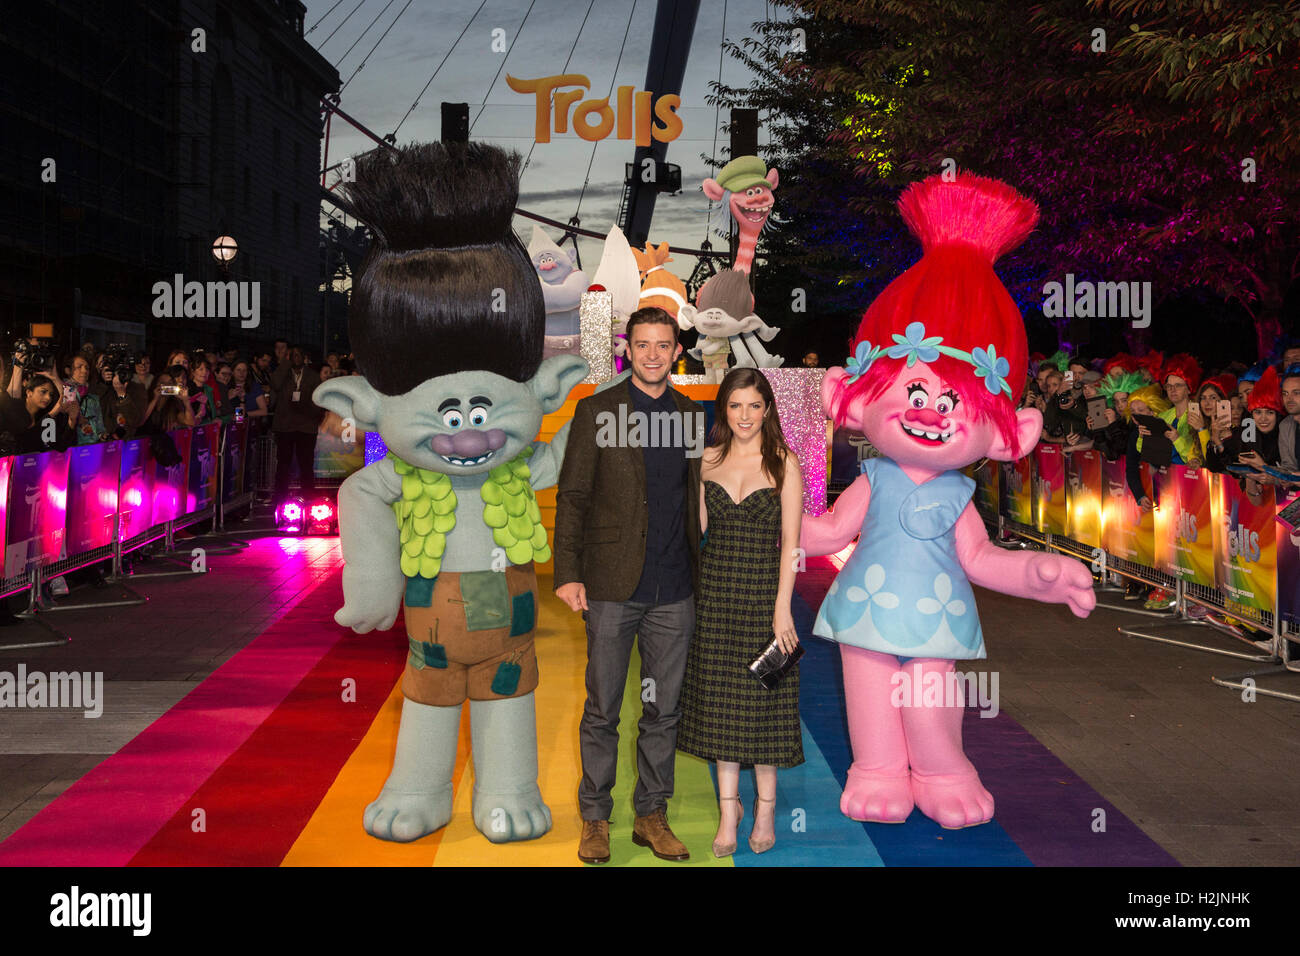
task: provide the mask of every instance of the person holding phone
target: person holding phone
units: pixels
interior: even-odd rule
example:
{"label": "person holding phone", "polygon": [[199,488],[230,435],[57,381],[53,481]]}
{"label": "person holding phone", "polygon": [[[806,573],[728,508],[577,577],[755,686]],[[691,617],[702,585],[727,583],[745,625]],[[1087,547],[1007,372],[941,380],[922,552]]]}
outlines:
{"label": "person holding phone", "polygon": [[1134,430],[1129,413],[1129,394],[1151,383],[1143,372],[1115,366],[1095,387],[1098,394],[1109,401],[1110,406],[1105,409],[1102,416],[1105,420],[1105,426],[1098,432],[1094,433],[1094,447],[1098,448],[1108,460],[1115,460],[1126,453],[1130,439],[1130,432]]}
{"label": "person holding phone", "polygon": [[1236,380],[1234,376],[1226,373],[1205,380],[1197,391],[1195,406],[1201,426],[1196,434],[1199,451],[1198,459],[1206,461],[1212,441],[1220,440],[1231,431],[1231,403],[1228,396],[1235,394]]}
{"label": "person holding phone", "polygon": [[1205,424],[1199,408],[1191,400],[1192,392],[1199,386],[1202,373],[1198,361],[1186,353],[1178,353],[1165,361],[1161,369],[1160,376],[1171,410],[1164,415],[1158,416],[1167,422],[1176,435],[1170,439],[1174,445],[1173,464],[1200,463],[1202,452],[1197,434]]}
{"label": "person holding phone", "polygon": [[1276,479],[1261,470],[1266,465],[1277,467],[1280,463],[1278,424],[1285,411],[1281,396],[1276,370],[1270,366],[1261,377],[1251,392],[1247,403],[1255,424],[1254,441],[1248,441],[1247,429],[1243,429],[1237,463],[1257,470],[1257,475],[1244,478],[1247,495],[1256,496],[1260,493],[1262,485],[1276,483]]}

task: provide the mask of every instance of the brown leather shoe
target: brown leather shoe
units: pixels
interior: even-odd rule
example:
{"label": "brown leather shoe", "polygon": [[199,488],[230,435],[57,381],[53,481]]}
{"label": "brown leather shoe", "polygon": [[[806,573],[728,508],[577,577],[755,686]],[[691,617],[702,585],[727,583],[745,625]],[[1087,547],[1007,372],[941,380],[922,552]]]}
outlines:
{"label": "brown leather shoe", "polygon": [[608,862],[610,858],[609,841],[609,822],[605,820],[583,820],[582,830],[578,852],[578,857],[582,862],[592,864],[602,864]]}
{"label": "brown leather shoe", "polygon": [[646,816],[635,817],[632,840],[637,845],[650,848],[656,857],[670,861],[684,861],[689,859],[689,852],[684,844],[675,837],[668,825],[665,810],[661,808]]}

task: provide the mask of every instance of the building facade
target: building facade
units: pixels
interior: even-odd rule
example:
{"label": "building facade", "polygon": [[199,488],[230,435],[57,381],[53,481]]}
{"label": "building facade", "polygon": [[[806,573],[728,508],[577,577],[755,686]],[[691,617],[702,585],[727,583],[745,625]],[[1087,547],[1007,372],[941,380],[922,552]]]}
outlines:
{"label": "building facade", "polygon": [[[320,323],[319,171],[322,125],[320,98],[339,89],[339,73],[303,39],[304,6],[296,0],[112,0],[103,4],[28,0],[13,7],[0,24],[0,73],[8,90],[0,100],[0,330],[3,350],[34,323],[54,324],[54,346],[61,351],[87,341],[130,341],[154,354],[174,346],[252,345],[279,337],[316,342]],[[179,275],[183,282],[258,282],[258,326],[249,329],[240,315],[156,316],[154,287]],[[222,234],[234,238],[240,250],[226,270],[213,258],[212,243]]]}

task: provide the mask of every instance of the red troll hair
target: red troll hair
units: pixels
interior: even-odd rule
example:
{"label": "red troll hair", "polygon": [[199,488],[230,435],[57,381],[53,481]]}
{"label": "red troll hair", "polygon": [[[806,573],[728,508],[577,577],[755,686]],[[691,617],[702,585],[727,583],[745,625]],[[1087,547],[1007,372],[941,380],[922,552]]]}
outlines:
{"label": "red troll hair", "polygon": [[[1028,356],[1027,340],[1021,314],[993,269],[993,262],[1023,242],[1038,221],[1038,207],[1008,184],[963,172],[950,182],[937,175],[907,187],[897,204],[903,219],[922,245],[923,257],[888,286],[866,310],[853,341],[855,351],[863,341],[887,350],[912,322],[923,323],[926,336],[943,336],[942,345],[969,352],[993,346],[1010,367],[1005,379],[1012,394],[990,392],[972,364],[944,354],[927,364],[969,404],[975,420],[992,421],[1009,445],[1016,447],[1015,405],[1025,385]],[[874,401],[895,379],[906,358],[891,358],[882,353],[865,373],[852,384],[842,385],[832,400],[835,421],[841,424],[851,403],[859,397]]]}

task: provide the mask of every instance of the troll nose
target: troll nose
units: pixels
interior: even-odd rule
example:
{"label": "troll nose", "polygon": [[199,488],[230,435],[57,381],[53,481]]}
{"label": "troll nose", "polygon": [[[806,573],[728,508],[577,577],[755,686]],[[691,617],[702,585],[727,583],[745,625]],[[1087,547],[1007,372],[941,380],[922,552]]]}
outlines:
{"label": "troll nose", "polygon": [[488,451],[493,451],[503,447],[506,439],[505,432],[500,429],[492,429],[485,431],[467,429],[450,435],[442,434],[434,436],[432,443],[433,450],[441,455],[456,457],[476,457]]}
{"label": "troll nose", "polygon": [[941,429],[946,426],[948,420],[933,410],[928,408],[917,409],[909,408],[904,415],[904,420],[908,423],[920,428],[932,431]]}

